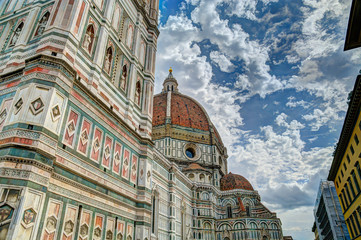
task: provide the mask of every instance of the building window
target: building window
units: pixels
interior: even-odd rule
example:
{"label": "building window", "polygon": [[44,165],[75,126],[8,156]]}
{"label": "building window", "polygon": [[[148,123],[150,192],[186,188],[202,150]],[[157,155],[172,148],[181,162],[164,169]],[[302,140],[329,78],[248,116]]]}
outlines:
{"label": "building window", "polygon": [[356,167],[358,172],[358,176],[361,180],[361,171],[360,166],[358,161],[356,164]]}
{"label": "building window", "polygon": [[360,144],[359,143],[359,140],[357,136],[357,133],[356,135],[355,133],[354,138],[356,145]]}
{"label": "building window", "polygon": [[341,172],[341,176],[344,177],[344,174],[342,169]]}
{"label": "building window", "polygon": [[346,188],[346,193],[350,204],[351,206],[352,201],[348,186],[346,183],[344,186],[345,190]]}
{"label": "building window", "polygon": [[354,153],[354,149],[351,143],[350,149],[352,156]]}
{"label": "building window", "polygon": [[339,196],[339,200],[340,199],[343,209],[345,210],[346,209],[345,204],[341,193]]}
{"label": "building window", "polygon": [[359,220],[357,216],[357,212],[355,210],[353,213],[353,217],[356,223],[357,229],[357,235],[359,235],[361,231],[361,228]]}
{"label": "building window", "polygon": [[154,192],[152,198],[152,223],[151,221],[152,226],[151,230],[153,235],[154,234],[157,235],[158,226],[158,222],[159,206],[159,200],[158,193],[156,192]]}
{"label": "building window", "polygon": [[227,218],[232,218],[232,208],[229,204],[227,207]]}
{"label": "building window", "polygon": [[355,173],[353,169],[353,171],[351,173],[352,176],[356,187],[357,195],[360,191],[360,187]]}
{"label": "building window", "polygon": [[248,206],[246,206],[246,210],[247,216],[250,216],[250,207]]}
{"label": "building window", "polygon": [[346,206],[347,208],[349,206],[349,202],[347,198],[346,197],[344,189],[342,189],[342,192],[341,190],[343,198]]}
{"label": "building window", "polygon": [[350,218],[346,220],[346,222],[348,226],[348,228],[350,231],[351,238],[354,238],[354,233],[350,223]]}
{"label": "building window", "polygon": [[356,225],[355,227],[355,222],[352,214],[350,217],[350,219],[349,217],[352,226],[352,230],[353,234],[354,237],[358,235],[357,232]]}
{"label": "building window", "polygon": [[347,179],[349,180],[347,180],[349,184],[352,194],[353,198],[357,197],[356,196],[352,182],[350,178]]}
{"label": "building window", "polygon": [[345,171],[347,170],[347,165],[346,167],[345,161],[343,164]]}
{"label": "building window", "polygon": [[346,156],[348,163],[350,163],[350,158],[348,154]]}
{"label": "building window", "polygon": [[361,25],[359,24],[361,21],[361,2],[357,0],[354,0],[352,4],[349,20],[346,37],[345,43],[344,50],[347,50],[355,48],[361,46]]}

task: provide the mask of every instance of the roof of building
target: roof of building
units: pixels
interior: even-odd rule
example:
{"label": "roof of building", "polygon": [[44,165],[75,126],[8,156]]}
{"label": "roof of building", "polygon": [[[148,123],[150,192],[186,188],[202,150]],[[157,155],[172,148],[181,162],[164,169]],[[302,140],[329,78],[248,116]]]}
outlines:
{"label": "roof of building", "polygon": [[220,187],[221,191],[224,191],[236,189],[250,190],[252,191],[254,190],[252,186],[248,180],[242,176],[237,174],[234,174],[230,172],[231,173],[227,174],[221,178],[220,183]]}
{"label": "roof of building", "polygon": [[178,125],[184,127],[192,128],[201,130],[205,131],[209,131],[209,122],[207,116],[205,112],[199,104],[195,100],[188,97],[184,95],[177,93],[173,93],[171,100],[171,120],[172,124]]}
{"label": "roof of building", "polygon": [[167,96],[166,94],[162,94],[154,97],[153,104],[153,114],[152,125],[155,126],[165,124],[166,116],[167,100]]}
{"label": "roof of building", "polygon": [[353,130],[357,122],[358,117],[360,113],[361,105],[361,75],[358,75],[352,93],[352,95],[346,115],[343,127],[340,136],[336,149],[335,149],[333,161],[328,176],[328,180],[333,181],[335,180],[337,173],[345,153],[347,149],[348,144],[352,136]]}

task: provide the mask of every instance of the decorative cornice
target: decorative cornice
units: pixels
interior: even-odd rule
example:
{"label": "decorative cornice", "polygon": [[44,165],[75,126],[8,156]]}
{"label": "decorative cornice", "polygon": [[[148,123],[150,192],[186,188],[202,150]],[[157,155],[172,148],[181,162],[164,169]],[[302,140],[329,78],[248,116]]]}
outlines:
{"label": "decorative cornice", "polygon": [[31,165],[39,168],[48,172],[52,172],[53,171],[53,167],[49,166],[38,161],[33,159],[22,158],[7,156],[2,156],[1,158],[0,156],[0,161],[4,161],[13,162],[18,164],[22,164]]}

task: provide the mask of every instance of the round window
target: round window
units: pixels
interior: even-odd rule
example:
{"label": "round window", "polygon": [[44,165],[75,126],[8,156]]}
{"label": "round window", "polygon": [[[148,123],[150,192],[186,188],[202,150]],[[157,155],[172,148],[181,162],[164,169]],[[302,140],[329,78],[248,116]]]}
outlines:
{"label": "round window", "polygon": [[196,144],[192,143],[186,143],[183,148],[183,152],[186,159],[193,161],[195,161],[199,159],[201,155],[201,153],[200,149]]}
{"label": "round window", "polygon": [[186,154],[188,158],[194,158],[195,157],[195,153],[194,149],[190,148],[187,148],[186,150]]}

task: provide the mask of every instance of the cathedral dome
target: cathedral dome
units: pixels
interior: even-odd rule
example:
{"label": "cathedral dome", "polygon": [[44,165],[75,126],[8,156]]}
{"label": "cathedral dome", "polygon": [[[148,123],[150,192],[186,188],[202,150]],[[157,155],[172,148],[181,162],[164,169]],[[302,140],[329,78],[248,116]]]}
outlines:
{"label": "cathedral dome", "polygon": [[183,94],[179,93],[177,80],[173,76],[171,68],[168,75],[163,84],[163,89],[161,93],[154,96],[153,105],[153,117],[152,121],[153,129],[153,140],[154,140],[164,137],[167,131],[160,130],[161,128],[165,128],[166,124],[170,124],[171,126],[168,133],[172,138],[186,140],[207,144],[219,144],[223,149],[223,144],[218,132],[210,120],[208,115],[203,107],[197,101],[190,97]]}
{"label": "cathedral dome", "polygon": [[[183,127],[196,129],[204,131],[209,131],[209,126],[210,124],[206,113],[198,102],[191,98],[182,94],[173,91],[170,106],[170,120],[173,125],[177,125]],[[166,123],[166,116],[167,94],[159,94],[154,97],[154,105],[153,126],[162,125]]]}
{"label": "cathedral dome", "polygon": [[173,75],[171,68],[168,75],[164,81],[162,92],[154,96],[153,101],[152,138],[158,150],[172,161],[176,163],[182,170],[192,176],[192,181],[196,181],[215,185],[216,187],[220,186],[220,178],[227,173],[227,150],[224,146],[219,134],[202,105],[194,99],[186,95],[179,92],[177,79]]}
{"label": "cathedral dome", "polygon": [[254,190],[252,186],[248,180],[242,176],[241,175],[233,174],[230,172],[231,173],[227,174],[221,178],[220,183],[220,187],[221,191],[224,191],[236,189],[250,190],[252,191]]}

